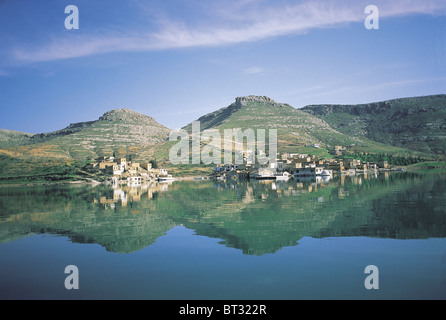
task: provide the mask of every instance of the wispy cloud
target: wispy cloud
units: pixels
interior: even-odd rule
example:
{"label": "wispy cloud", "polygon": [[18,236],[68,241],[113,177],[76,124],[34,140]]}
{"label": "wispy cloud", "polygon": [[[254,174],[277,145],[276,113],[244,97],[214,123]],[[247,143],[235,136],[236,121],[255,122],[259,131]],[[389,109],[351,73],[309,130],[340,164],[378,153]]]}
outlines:
{"label": "wispy cloud", "polygon": [[348,92],[353,92],[357,94],[376,91],[380,91],[384,89],[391,89],[411,86],[425,83],[446,81],[446,77],[434,77],[432,78],[410,79],[394,81],[390,81],[379,83],[372,84],[365,86],[359,84],[342,86],[338,87],[333,86],[329,87],[322,87],[315,89],[313,94],[303,96],[306,98],[312,98],[317,97],[330,96],[347,93]]}
{"label": "wispy cloud", "polygon": [[[250,42],[282,36],[308,33],[311,29],[334,27],[355,22],[361,22],[365,18],[364,9],[369,3],[365,0],[351,1],[302,1],[298,3],[294,1],[282,1],[274,2],[243,0],[245,1],[232,1],[226,0],[213,5],[209,3],[209,14],[200,21],[186,21],[180,17],[170,17],[165,13],[157,17],[147,17],[158,22],[157,27],[154,31],[143,28],[126,32],[111,31],[100,35],[84,35],[70,38],[69,40],[56,38],[46,43],[31,47],[22,46],[14,48],[11,53],[14,60],[24,63],[50,61],[115,52],[134,52],[196,47],[216,47],[246,42]],[[374,1],[379,8],[381,18],[419,13],[426,14],[446,14],[446,2],[435,0],[418,1],[410,0],[400,0],[398,1]]]}
{"label": "wispy cloud", "polygon": [[265,72],[265,70],[263,68],[256,66],[252,67],[250,67],[243,70],[243,73],[248,74],[259,74]]}

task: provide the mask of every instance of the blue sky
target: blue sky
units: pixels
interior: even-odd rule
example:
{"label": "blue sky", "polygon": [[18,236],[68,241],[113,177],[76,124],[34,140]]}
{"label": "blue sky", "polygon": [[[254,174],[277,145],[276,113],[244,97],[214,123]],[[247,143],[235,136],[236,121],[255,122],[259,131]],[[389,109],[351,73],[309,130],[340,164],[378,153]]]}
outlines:
{"label": "blue sky", "polygon": [[[247,0],[156,0],[152,1],[84,0],[0,0],[0,128],[34,133],[47,132],[63,128],[73,122],[95,120],[108,110],[127,107],[150,116],[170,128],[178,128],[207,113],[231,104],[237,96],[264,95],[297,108],[310,104],[335,103],[351,104],[372,102],[395,98],[446,93],[446,0],[345,1]],[[379,29],[367,30],[364,25],[365,7],[371,3],[379,8]],[[79,29],[67,30],[63,24],[67,15],[64,11],[67,5],[76,5],[79,10]]]}

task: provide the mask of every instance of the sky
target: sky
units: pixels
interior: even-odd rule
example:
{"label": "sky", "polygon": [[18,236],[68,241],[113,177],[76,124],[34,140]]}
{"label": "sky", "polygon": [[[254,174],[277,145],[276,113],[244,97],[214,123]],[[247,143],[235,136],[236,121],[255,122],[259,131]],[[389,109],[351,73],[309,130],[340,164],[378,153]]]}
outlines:
{"label": "sky", "polygon": [[[96,120],[107,111],[119,108],[128,108],[153,117],[160,123],[172,129],[179,128],[205,114],[230,105],[239,96],[262,95],[297,108],[312,104],[351,104],[375,102],[396,98],[446,93],[446,0],[336,0],[273,0],[106,0],[0,0],[0,128],[32,133],[52,132],[77,122]],[[369,21],[378,28],[367,29],[365,20],[373,12],[365,10],[368,5],[375,5],[375,20]],[[65,28],[75,22],[73,11],[64,11],[69,4],[78,8],[78,28]]]}

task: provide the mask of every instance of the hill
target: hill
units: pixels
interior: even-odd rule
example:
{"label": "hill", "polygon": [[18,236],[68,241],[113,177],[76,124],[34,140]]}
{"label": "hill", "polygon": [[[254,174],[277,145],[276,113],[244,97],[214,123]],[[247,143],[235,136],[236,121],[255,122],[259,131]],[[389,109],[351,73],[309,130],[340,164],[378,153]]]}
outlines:
{"label": "hill", "polygon": [[352,105],[310,105],[303,108],[301,110],[326,122],[334,129],[345,134],[361,138],[367,138],[371,140],[395,146],[428,153],[446,154],[446,95],[438,95],[396,99],[366,104]]}
{"label": "hill", "polygon": [[142,149],[164,141],[168,136],[170,129],[156,122],[153,118],[128,109],[116,109],[105,113],[97,120],[70,124],[68,127],[54,132],[37,134],[28,134],[4,130],[0,131],[0,153],[12,156],[19,156],[23,157],[32,156],[48,158],[59,158],[69,160],[77,160],[91,158],[95,158],[99,156],[110,156],[114,152],[120,154],[127,154],[136,153]]}
{"label": "hill", "polygon": [[[332,128],[328,122],[303,110],[297,109],[285,103],[279,103],[265,96],[248,96],[236,98],[234,103],[226,107],[205,115],[197,119],[200,123],[200,129],[204,130],[213,128],[221,131],[225,129],[239,128],[243,130],[249,128],[254,129],[277,129],[278,139],[278,152],[300,152],[314,154],[329,157],[328,151],[338,145],[349,147],[353,151],[380,152],[406,152],[405,150],[371,140],[364,136],[357,136]],[[192,123],[183,128],[190,133],[192,129]],[[317,148],[311,147],[318,144]]]}
{"label": "hill", "polygon": [[[347,152],[358,153],[386,153],[401,156],[428,154],[445,154],[446,124],[446,95],[424,97],[399,99],[360,105],[312,105],[297,109],[285,103],[279,103],[266,96],[252,96],[238,97],[228,106],[207,114],[197,119],[200,123],[200,130],[217,129],[223,138],[225,129],[251,129],[258,135],[258,129],[264,129],[268,140],[268,129],[277,129],[277,149],[279,153],[303,153],[331,159],[335,146],[343,146]],[[211,170],[206,166],[172,166],[169,161],[169,152],[176,142],[169,140],[170,129],[156,122],[152,117],[127,109],[116,109],[104,113],[98,120],[74,123],[63,129],[48,133],[32,134],[8,130],[0,130],[0,179],[8,179],[31,180],[39,175],[44,179],[57,180],[57,177],[74,176],[87,160],[105,156],[130,156],[135,160],[146,160],[155,159],[162,165],[170,166],[172,173],[177,175],[188,174],[200,175]],[[191,134],[192,128],[191,123],[182,128]],[[201,141],[201,147],[205,146],[206,142]],[[266,150],[267,154],[269,150],[267,140]]]}
{"label": "hill", "polygon": [[33,135],[33,134],[26,133],[12,130],[0,129],[0,148],[6,148],[16,146],[29,144]]}

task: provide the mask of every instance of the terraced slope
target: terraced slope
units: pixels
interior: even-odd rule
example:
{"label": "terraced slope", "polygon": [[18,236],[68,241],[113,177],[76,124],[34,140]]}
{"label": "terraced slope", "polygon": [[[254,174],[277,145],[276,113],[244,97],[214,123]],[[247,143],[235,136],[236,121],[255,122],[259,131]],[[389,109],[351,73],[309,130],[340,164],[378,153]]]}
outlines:
{"label": "terraced slope", "polygon": [[312,105],[304,107],[301,110],[326,122],[334,129],[346,134],[376,141],[423,152],[442,154],[446,153],[446,94],[429,96],[397,99],[373,103],[357,105]]}
{"label": "terraced slope", "polygon": [[[250,128],[254,130],[259,129],[277,129],[278,137],[278,148],[279,152],[295,152],[298,150],[308,150],[311,145],[320,144],[320,150],[312,149],[314,153],[324,153],[327,149],[332,148],[337,145],[348,146],[352,149],[357,151],[396,152],[402,151],[401,149],[388,145],[370,140],[367,137],[347,134],[333,128],[324,120],[301,110],[284,103],[278,103],[268,97],[262,96],[248,96],[246,97],[238,97],[235,102],[228,106],[203,116],[196,120],[200,122],[201,130],[215,128],[221,131],[225,129],[239,128],[244,129]],[[192,129],[192,124],[183,127],[190,133]]]}
{"label": "terraced slope", "polygon": [[[32,134],[19,133],[9,134],[9,139],[6,131],[0,132],[0,138],[3,137],[3,143],[0,139],[0,153],[23,157],[30,156],[52,158],[77,159],[95,158],[99,156],[111,156],[113,152],[124,155],[136,153],[140,150],[164,141],[168,136],[170,129],[156,122],[153,118],[128,109],[117,109],[105,113],[98,120],[71,124],[66,128],[54,132],[31,135]],[[18,142],[15,147],[11,147],[14,139]]]}

